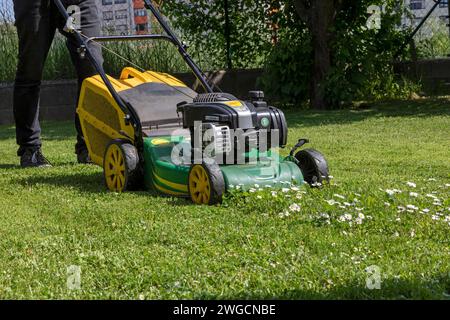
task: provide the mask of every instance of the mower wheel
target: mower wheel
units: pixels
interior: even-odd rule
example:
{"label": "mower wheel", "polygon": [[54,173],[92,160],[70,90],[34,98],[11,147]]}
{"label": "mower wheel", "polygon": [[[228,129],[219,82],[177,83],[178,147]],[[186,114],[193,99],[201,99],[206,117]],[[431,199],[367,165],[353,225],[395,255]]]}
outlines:
{"label": "mower wheel", "polygon": [[329,174],[328,165],[326,160],[324,156],[318,151],[314,149],[307,149],[299,151],[295,156],[295,157],[302,172],[305,181],[312,186],[316,186],[318,183],[322,183],[329,180]]}
{"label": "mower wheel", "polygon": [[216,163],[210,164],[204,162],[201,164],[193,164],[189,173],[188,189],[192,200],[195,204],[202,205],[214,205],[219,203],[222,201],[222,197],[225,191],[225,184],[223,175],[221,169]]}
{"label": "mower wheel", "polygon": [[141,176],[139,168],[139,156],[136,147],[127,141],[121,140],[112,140],[107,147],[105,152],[103,165],[105,182],[109,190],[115,192],[124,192],[136,188]]}

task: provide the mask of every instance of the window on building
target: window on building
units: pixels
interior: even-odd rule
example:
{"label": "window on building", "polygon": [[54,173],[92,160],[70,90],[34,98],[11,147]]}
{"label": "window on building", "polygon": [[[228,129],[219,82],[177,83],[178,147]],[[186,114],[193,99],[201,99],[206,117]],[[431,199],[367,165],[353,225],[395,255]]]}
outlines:
{"label": "window on building", "polygon": [[113,20],[113,11],[103,11],[103,20],[107,21],[112,20]]}
{"label": "window on building", "polygon": [[418,10],[425,9],[425,0],[411,0],[410,3],[410,9],[413,10]]}
{"label": "window on building", "polygon": [[118,20],[122,19],[126,19],[128,18],[128,14],[127,10],[117,10],[115,13],[115,19],[119,19]]}
{"label": "window on building", "polygon": [[126,35],[128,32],[128,26],[126,25],[117,25],[116,27],[116,31],[120,33],[122,35]]}
{"label": "window on building", "polygon": [[137,24],[136,27],[136,31],[147,31],[148,29],[148,24]]}
{"label": "window on building", "polygon": [[135,16],[138,17],[143,17],[147,16],[147,13],[145,9],[135,9],[134,12]]}
{"label": "window on building", "polygon": [[442,15],[438,18],[443,22],[446,23],[448,22],[448,16]]}
{"label": "window on building", "polygon": [[448,0],[442,0],[439,5],[440,8],[444,8],[448,7]]}
{"label": "window on building", "polygon": [[102,4],[105,5],[112,5],[113,4],[113,0],[102,0]]}
{"label": "window on building", "polygon": [[127,2],[127,0],[114,0],[114,3],[117,4],[122,4]]}

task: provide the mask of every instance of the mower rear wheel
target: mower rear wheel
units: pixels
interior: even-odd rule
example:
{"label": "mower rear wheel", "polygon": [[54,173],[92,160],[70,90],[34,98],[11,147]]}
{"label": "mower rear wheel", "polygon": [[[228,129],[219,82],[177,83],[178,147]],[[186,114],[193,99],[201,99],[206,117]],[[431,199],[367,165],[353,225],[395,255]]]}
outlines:
{"label": "mower rear wheel", "polygon": [[195,204],[202,205],[214,205],[219,203],[222,201],[222,197],[225,191],[225,184],[222,172],[220,168],[216,163],[211,164],[205,163],[192,165],[189,174],[188,190],[192,200]]}
{"label": "mower rear wheel", "polygon": [[105,152],[103,165],[104,173],[105,183],[109,190],[115,192],[123,192],[135,188],[139,179],[139,157],[137,149],[132,144],[127,141],[119,140],[113,140],[107,147]]}
{"label": "mower rear wheel", "polygon": [[329,180],[329,174],[328,165],[326,160],[324,156],[318,151],[314,149],[306,149],[298,152],[295,156],[296,159],[304,177],[304,179],[309,185],[315,186],[319,183],[322,183]]}

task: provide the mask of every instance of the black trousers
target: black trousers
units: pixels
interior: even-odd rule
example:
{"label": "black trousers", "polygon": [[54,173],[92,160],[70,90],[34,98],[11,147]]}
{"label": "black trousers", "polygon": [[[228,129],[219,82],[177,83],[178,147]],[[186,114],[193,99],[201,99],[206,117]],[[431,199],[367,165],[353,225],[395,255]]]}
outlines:
{"label": "black trousers", "polygon": [[[13,0],[19,44],[18,64],[14,88],[13,103],[14,116],[16,127],[16,139],[19,146],[18,155],[21,156],[26,148],[39,148],[41,144],[40,136],[41,130],[39,122],[39,104],[40,88],[44,64],[57,29],[67,38],[67,45],[73,63],[77,72],[79,90],[83,80],[98,73],[87,59],[81,59],[77,51],[78,45],[73,35],[63,31],[65,21],[58,11],[53,0]],[[81,32],[88,37],[100,35],[100,20],[95,0],[63,0],[63,5],[78,5],[80,9]],[[78,117],[75,112],[75,124],[77,132],[77,141],[75,149],[77,153],[86,147]],[[95,44],[90,44],[90,48],[101,65],[103,62],[101,48]]]}

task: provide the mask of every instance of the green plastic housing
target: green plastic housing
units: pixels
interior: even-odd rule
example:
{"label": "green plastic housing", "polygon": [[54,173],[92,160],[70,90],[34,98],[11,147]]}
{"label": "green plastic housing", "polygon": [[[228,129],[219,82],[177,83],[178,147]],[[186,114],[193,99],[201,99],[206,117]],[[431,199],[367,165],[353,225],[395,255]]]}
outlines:
{"label": "green plastic housing", "polygon": [[[190,165],[179,165],[174,163],[171,156],[173,148],[181,143],[186,143],[184,136],[163,136],[165,137],[144,138],[144,168],[145,184],[147,188],[156,190],[165,194],[175,196],[189,196],[188,185],[188,178],[190,169]],[[284,159],[279,156],[272,153],[269,158],[271,160],[261,161],[253,164],[233,165],[220,165],[225,182],[226,190],[238,186],[244,190],[256,187],[270,187],[279,188],[291,184],[301,185],[303,182],[303,176],[300,169],[294,162]]]}

